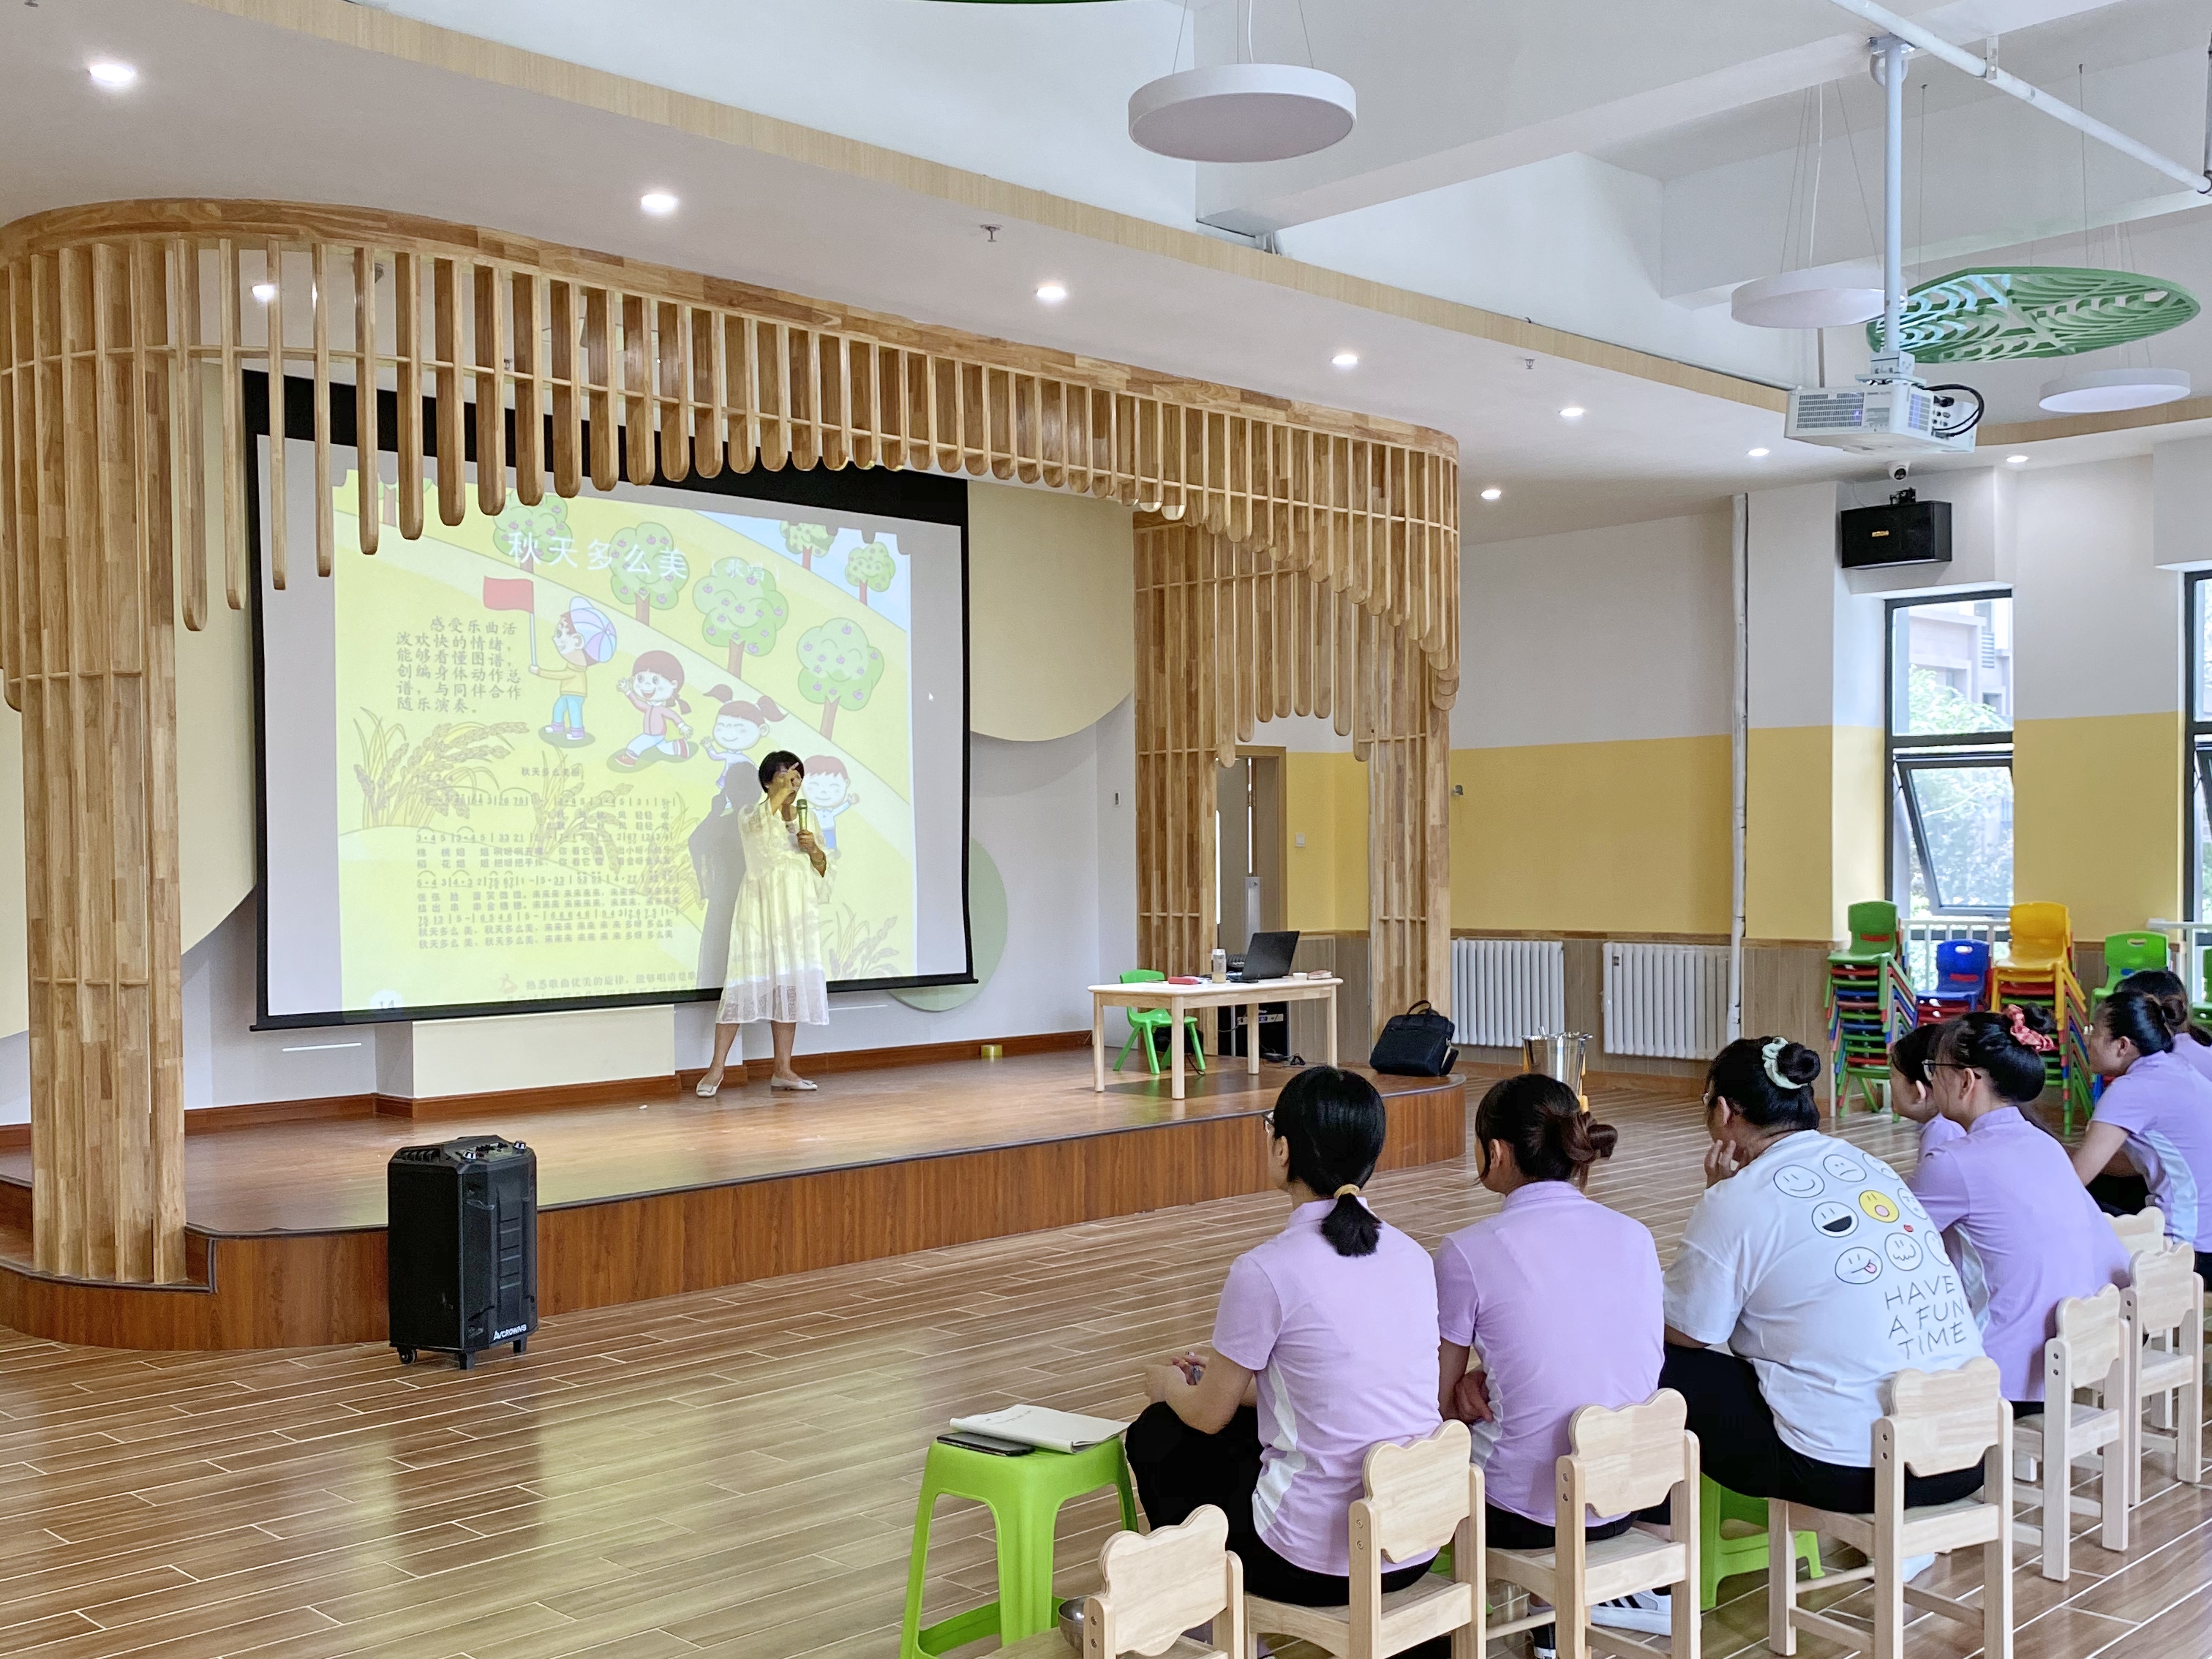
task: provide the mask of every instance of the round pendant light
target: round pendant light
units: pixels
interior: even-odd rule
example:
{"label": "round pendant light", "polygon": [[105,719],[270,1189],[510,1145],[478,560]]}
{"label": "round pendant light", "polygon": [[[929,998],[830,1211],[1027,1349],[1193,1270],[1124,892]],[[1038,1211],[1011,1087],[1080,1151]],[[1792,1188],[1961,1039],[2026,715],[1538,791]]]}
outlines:
{"label": "round pendant light", "polygon": [[2185,371],[2148,368],[2114,368],[2070,373],[2044,383],[2039,398],[2040,408],[2056,413],[2098,413],[2148,407],[2187,398],[2191,390],[2191,376]]}
{"label": "round pendant light", "polygon": [[1128,134],[1137,144],[1152,152],[1183,160],[1218,162],[1249,162],[1284,160],[1323,149],[1349,135],[1356,118],[1355,89],[1341,77],[1309,67],[1269,63],[1231,63],[1183,70],[1146,83],[1132,94],[1128,106]]}
{"label": "round pendant light", "polygon": [[1731,312],[1735,321],[1755,326],[1780,329],[1821,328],[1860,324],[1881,314],[1885,304],[1881,273],[1871,267],[1831,268],[1793,270],[1739,285],[1731,294]]}

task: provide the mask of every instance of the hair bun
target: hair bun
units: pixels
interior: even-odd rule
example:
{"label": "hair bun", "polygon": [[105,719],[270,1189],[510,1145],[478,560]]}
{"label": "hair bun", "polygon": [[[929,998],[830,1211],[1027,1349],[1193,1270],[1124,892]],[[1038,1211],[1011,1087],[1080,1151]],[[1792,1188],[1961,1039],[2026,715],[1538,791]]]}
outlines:
{"label": "hair bun", "polygon": [[2057,1029],[2050,1009],[2039,1004],[2031,1002],[2021,1004],[2007,1004],[2005,1011],[2008,1016],[2016,1011],[2026,1028],[2041,1036],[2049,1037],[2056,1035]]}
{"label": "hair bun", "polygon": [[1776,1067],[1796,1087],[1808,1087],[1819,1078],[1824,1067],[1820,1054],[1807,1046],[1793,1042],[1784,1043],[1776,1060]]}

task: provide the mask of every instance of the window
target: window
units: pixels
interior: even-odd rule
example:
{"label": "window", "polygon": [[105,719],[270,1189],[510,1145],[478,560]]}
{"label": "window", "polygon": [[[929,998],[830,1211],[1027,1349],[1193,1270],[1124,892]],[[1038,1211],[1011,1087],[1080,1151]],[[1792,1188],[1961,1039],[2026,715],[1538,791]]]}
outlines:
{"label": "window", "polygon": [[2184,790],[2191,854],[2186,865],[2188,916],[2197,922],[2212,919],[2212,573],[2197,573],[2187,577],[2185,607],[2186,719]]}
{"label": "window", "polygon": [[2011,598],[2002,592],[1890,604],[1887,648],[1887,746],[1891,775],[1890,886],[1901,915],[1908,916],[1990,915],[2009,908],[2013,886],[2013,642]]}

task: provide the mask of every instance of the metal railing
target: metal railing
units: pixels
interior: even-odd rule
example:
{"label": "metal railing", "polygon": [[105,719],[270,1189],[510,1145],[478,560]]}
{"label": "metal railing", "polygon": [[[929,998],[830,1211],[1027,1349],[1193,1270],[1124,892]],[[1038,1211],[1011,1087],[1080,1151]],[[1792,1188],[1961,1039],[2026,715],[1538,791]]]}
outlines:
{"label": "metal railing", "polygon": [[1935,959],[1936,945],[1954,939],[1978,939],[1990,945],[1993,961],[2000,954],[1999,947],[2009,943],[2008,921],[1992,916],[1923,917],[1904,918],[1899,924],[1905,951],[1906,972],[1915,993],[1924,995],[1932,993],[1938,980]]}
{"label": "metal railing", "polygon": [[2212,922],[2186,923],[2153,918],[2146,924],[2148,930],[2178,935],[2181,949],[2181,962],[2177,968],[2188,988],[2192,1005],[2202,1005],[2209,1000],[2204,955],[2208,948],[2212,948]]}

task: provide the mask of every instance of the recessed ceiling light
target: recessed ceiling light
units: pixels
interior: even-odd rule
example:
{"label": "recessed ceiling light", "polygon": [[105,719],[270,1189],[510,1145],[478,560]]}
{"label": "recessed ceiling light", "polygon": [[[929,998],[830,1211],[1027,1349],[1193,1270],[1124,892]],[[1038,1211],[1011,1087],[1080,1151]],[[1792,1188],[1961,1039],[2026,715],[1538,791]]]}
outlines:
{"label": "recessed ceiling light", "polygon": [[89,76],[100,87],[112,90],[125,89],[133,84],[137,79],[138,72],[133,65],[116,60],[97,60],[88,65]]}
{"label": "recessed ceiling light", "polygon": [[270,303],[276,298],[278,291],[276,283],[264,281],[253,285],[251,291],[254,299],[264,305]]}
{"label": "recessed ceiling light", "polygon": [[644,194],[640,199],[640,207],[647,213],[658,216],[665,216],[673,213],[678,205],[678,198],[672,193],[663,191],[653,191]]}
{"label": "recessed ceiling light", "polygon": [[1333,366],[1341,368],[1347,368],[1357,366],[1359,361],[1358,356],[1355,353],[1348,350],[1337,352],[1331,359]]}
{"label": "recessed ceiling light", "polygon": [[1039,285],[1035,291],[1036,296],[1039,301],[1048,304],[1057,304],[1066,300],[1069,292],[1065,284],[1058,282],[1047,282]]}
{"label": "recessed ceiling light", "polygon": [[1561,408],[1559,412],[1561,418],[1571,421],[1581,419],[1587,411],[1583,406],[1571,404]]}
{"label": "recessed ceiling light", "polygon": [[1750,458],[1757,459],[1767,457],[1771,452],[1767,447],[1756,447],[1748,450],[1747,453]]}
{"label": "recessed ceiling light", "polygon": [[1502,498],[1502,489],[1493,486],[1486,488],[1480,491],[1480,498],[1486,501],[1495,501]]}
{"label": "recessed ceiling light", "polygon": [[2024,465],[2027,463],[2030,458],[2025,454],[2015,454],[2006,457],[2007,465]]}

